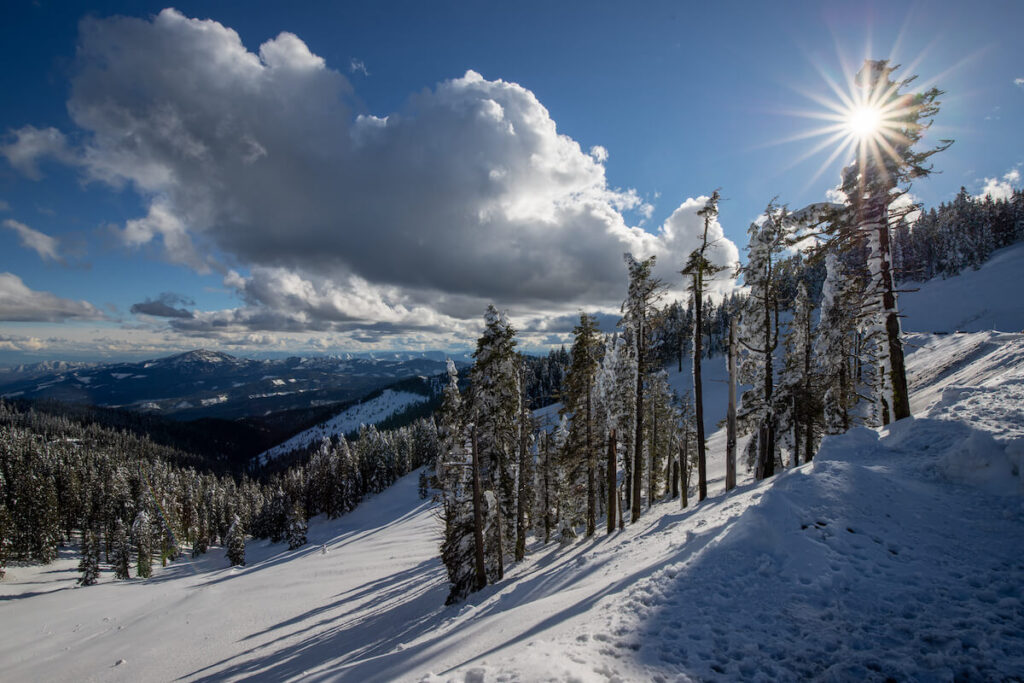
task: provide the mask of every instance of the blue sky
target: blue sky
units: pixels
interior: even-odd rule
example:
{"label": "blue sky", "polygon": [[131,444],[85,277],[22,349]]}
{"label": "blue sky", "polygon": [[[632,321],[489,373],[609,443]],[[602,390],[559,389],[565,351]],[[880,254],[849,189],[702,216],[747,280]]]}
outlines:
{"label": "blue sky", "polygon": [[1024,56],[1019,37],[1024,11],[1020,2],[836,3],[299,3],[178,3],[172,13],[159,3],[14,2],[0,9],[0,89],[0,341],[0,364],[45,359],[144,356],[203,346],[245,355],[460,347],[473,344],[487,302],[507,308],[528,347],[561,342],[581,309],[613,316],[626,287],[622,251],[658,255],[661,275],[671,284],[696,231],[699,197],[722,188],[720,261],[741,259],[748,226],[773,196],[794,208],[823,199],[837,181],[842,158],[824,166],[832,146],[807,156],[821,137],[788,141],[823,125],[811,116],[865,57],[888,58],[946,92],[928,142],[951,137],[957,142],[934,160],[939,173],[916,183],[911,192],[928,207],[950,198],[964,185],[972,194],[1021,184]]}

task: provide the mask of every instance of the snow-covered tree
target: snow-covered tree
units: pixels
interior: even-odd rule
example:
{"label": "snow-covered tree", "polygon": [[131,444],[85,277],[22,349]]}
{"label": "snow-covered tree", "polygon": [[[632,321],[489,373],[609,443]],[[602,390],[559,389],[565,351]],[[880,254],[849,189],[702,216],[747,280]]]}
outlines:
{"label": "snow-covered tree", "polygon": [[840,434],[851,427],[850,410],[856,399],[855,387],[850,371],[850,359],[852,355],[852,341],[855,330],[855,292],[839,258],[833,253],[827,253],[826,258],[826,277],[822,291],[818,332],[813,343],[814,358],[823,393],[824,430],[826,434]]}
{"label": "snow-covered tree", "polygon": [[621,307],[623,315],[620,325],[627,329],[634,346],[636,363],[635,388],[635,427],[631,468],[632,486],[630,501],[632,522],[637,522],[642,511],[641,500],[644,452],[644,408],[645,384],[650,336],[657,304],[663,289],[661,282],[653,276],[655,256],[639,261],[628,253],[623,256],[630,276],[627,297]]}
{"label": "snow-covered tree", "polygon": [[499,579],[503,574],[505,539],[514,538],[516,517],[516,468],[521,396],[514,330],[503,313],[499,313],[493,306],[488,306],[484,319],[485,329],[477,344],[470,376],[472,388],[469,405],[475,427],[480,463],[480,470],[484,491],[494,491],[498,507],[487,508],[499,517],[496,524],[488,526],[493,530],[492,538],[487,544],[488,565],[496,568],[495,574]]}
{"label": "snow-covered tree", "polygon": [[79,585],[86,586],[94,585],[98,580],[100,572],[100,562],[101,548],[98,536],[94,530],[88,529],[83,532],[81,548],[81,558],[77,569],[81,574],[77,581]]}
{"label": "snow-covered tree", "polygon": [[754,455],[755,475],[758,480],[774,475],[777,447],[777,417],[773,394],[775,385],[774,356],[779,340],[779,307],[778,261],[786,246],[792,227],[792,218],[785,207],[778,207],[771,201],[761,220],[753,222],[748,231],[749,236],[747,264],[741,269],[749,294],[741,311],[738,338],[741,349],[740,376],[742,381],[753,386],[742,395],[740,416],[744,423],[752,427],[755,435],[748,446],[748,460]]}
{"label": "snow-covered tree", "polygon": [[136,575],[140,578],[150,578],[151,572],[153,549],[153,537],[152,524],[148,513],[143,505],[137,514],[132,526],[132,533],[136,548],[137,562]]}
{"label": "snow-covered tree", "polygon": [[697,430],[697,450],[699,485],[699,500],[703,500],[707,497],[706,448],[703,421],[703,389],[701,369],[702,343],[704,321],[703,300],[709,281],[721,268],[712,263],[708,256],[708,250],[713,247],[713,241],[709,242],[708,235],[711,224],[718,216],[719,191],[715,190],[702,209],[698,211],[704,222],[701,245],[690,253],[680,274],[691,279],[688,287],[694,306],[693,357],[693,385]]}
{"label": "snow-covered tree", "polygon": [[288,512],[287,519],[287,538],[290,550],[294,550],[306,544],[307,540],[308,525],[305,513],[303,507],[298,502],[294,502]]}
{"label": "snow-covered tree", "polygon": [[777,402],[780,436],[783,442],[793,455],[793,466],[799,465],[801,449],[804,462],[810,462],[815,452],[820,430],[821,403],[814,375],[814,360],[813,343],[814,337],[813,306],[805,281],[800,281],[794,304],[792,321],[785,339],[785,365],[781,376]]}
{"label": "snow-covered tree", "polygon": [[245,566],[245,532],[239,517],[235,515],[229,527],[227,534],[226,541],[227,550],[226,554],[231,566]]}
{"label": "snow-covered tree", "polygon": [[569,430],[564,463],[568,485],[565,491],[567,498],[560,507],[565,510],[572,523],[582,519],[586,522],[586,536],[592,536],[596,529],[597,491],[597,431],[595,408],[596,383],[602,347],[598,334],[596,317],[581,313],[579,324],[574,329],[574,341],[572,349],[572,362],[564,382],[562,395],[563,403],[562,413],[569,418]]}
{"label": "snow-covered tree", "polygon": [[131,549],[127,531],[124,523],[121,519],[117,519],[114,533],[112,562],[115,578],[120,579],[130,579]]}
{"label": "snow-covered tree", "polygon": [[892,260],[889,207],[906,191],[910,180],[928,175],[931,171],[928,161],[931,156],[949,146],[950,141],[942,141],[938,147],[923,151],[914,150],[938,110],[938,97],[942,94],[936,87],[917,93],[905,92],[915,77],[892,81],[892,75],[896,69],[885,60],[866,60],[856,78],[862,99],[878,111],[882,122],[874,132],[861,141],[856,161],[843,171],[842,189],[850,203],[850,211],[838,237],[868,243],[868,279],[864,293],[867,310],[863,311],[869,326],[868,336],[878,337],[880,377],[875,387],[884,417],[897,420],[910,416],[909,398]]}

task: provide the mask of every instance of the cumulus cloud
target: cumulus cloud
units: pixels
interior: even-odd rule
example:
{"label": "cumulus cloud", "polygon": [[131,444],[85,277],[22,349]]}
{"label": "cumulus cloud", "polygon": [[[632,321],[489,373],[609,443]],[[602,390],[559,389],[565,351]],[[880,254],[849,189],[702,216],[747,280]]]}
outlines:
{"label": "cumulus cloud", "polygon": [[142,314],[156,317],[173,318],[183,318],[190,319],[194,317],[193,311],[183,308],[178,308],[174,306],[195,306],[195,301],[189,298],[172,292],[163,292],[155,299],[147,298],[145,301],[133,304],[129,311],[134,314]]}
{"label": "cumulus cloud", "polygon": [[1013,81],[1016,86],[1024,88],[1024,78],[1017,78]]}
{"label": "cumulus cloud", "polygon": [[58,250],[59,243],[57,239],[34,229],[23,223],[12,219],[4,219],[3,226],[13,231],[18,235],[20,243],[26,248],[33,250],[44,260],[58,261],[62,260]]}
{"label": "cumulus cloud", "polygon": [[[596,145],[586,153],[576,141],[559,132],[548,111],[531,91],[515,83],[488,79],[473,71],[412,95],[400,109],[385,116],[355,115],[353,87],[343,74],[330,68],[294,34],[283,33],[250,52],[234,31],[216,22],[191,19],[170,8],[149,20],[120,17],[83,21],[68,111],[83,132],[81,149],[64,155],[79,164],[89,179],[134,188],[147,204],[147,214],[126,224],[119,235],[130,247],[161,243],[167,258],[200,271],[218,267],[210,255],[247,267],[251,274],[234,283],[246,306],[171,320],[177,328],[332,329],[345,325],[412,330],[478,317],[486,304],[559,313],[620,302],[626,289],[622,252],[658,256],[662,276],[673,278],[695,241],[694,200],[688,200],[656,234],[626,224],[621,212],[635,210],[649,217],[651,210],[634,191],[609,188],[605,174],[606,149]],[[721,261],[735,261],[736,251],[715,226]],[[28,174],[36,157],[26,152],[13,164]],[[274,293],[263,284],[272,282],[282,289]]]}
{"label": "cumulus cloud", "polygon": [[1004,200],[1009,200],[1012,195],[1015,185],[1020,187],[1021,175],[1018,169],[1013,169],[1002,176],[1001,180],[997,178],[985,178],[985,185],[977,197],[982,198],[989,196],[995,201]]}
{"label": "cumulus cloud", "polygon": [[63,322],[70,319],[83,320],[101,320],[107,318],[101,311],[88,302],[65,299],[48,292],[32,290],[16,275],[10,272],[0,273],[0,321],[15,322]]}

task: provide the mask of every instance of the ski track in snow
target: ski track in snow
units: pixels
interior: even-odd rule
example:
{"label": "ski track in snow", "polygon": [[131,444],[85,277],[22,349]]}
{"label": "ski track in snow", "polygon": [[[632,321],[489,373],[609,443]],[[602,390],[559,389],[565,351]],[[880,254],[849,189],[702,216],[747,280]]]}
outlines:
{"label": "ski track in snow", "polygon": [[[740,465],[738,490],[724,495],[724,431],[709,437],[709,499],[681,511],[678,501],[655,502],[634,525],[565,546],[532,544],[526,561],[507,567],[505,580],[473,595],[464,603],[445,608],[446,577],[438,556],[440,530],[433,505],[416,497],[416,472],[338,520],[312,519],[308,545],[295,551],[263,541],[249,541],[245,568],[229,568],[219,547],[197,560],[180,559],[145,581],[114,581],[107,570],[96,587],[75,588],[77,553],[68,547],[51,566],[11,566],[0,587],[0,679],[16,681],[206,681],[239,680],[451,681],[924,680],[1018,680],[1024,676],[1024,532],[1024,335],[987,331],[966,334],[911,334],[908,361],[914,418],[882,430],[857,429],[825,441],[815,461],[756,485]],[[724,361],[711,360],[709,379],[724,375]],[[672,377],[673,385],[685,386],[688,368]]]}

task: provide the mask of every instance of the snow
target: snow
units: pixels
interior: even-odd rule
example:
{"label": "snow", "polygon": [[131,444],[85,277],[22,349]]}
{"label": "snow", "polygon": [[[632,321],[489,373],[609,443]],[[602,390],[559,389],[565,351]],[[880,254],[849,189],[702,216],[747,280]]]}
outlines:
{"label": "snow", "polygon": [[297,434],[286,441],[258,455],[259,462],[262,464],[295,450],[307,447],[311,444],[318,443],[325,437],[348,434],[359,429],[361,425],[377,424],[413,405],[429,400],[428,396],[414,393],[385,389],[379,396],[350,407],[339,413],[329,420]]}
{"label": "snow", "polygon": [[898,301],[901,314],[905,316],[903,323],[903,331],[928,332],[942,332],[996,330],[1010,332],[1024,332],[1024,280],[1021,269],[1024,262],[1024,241],[998,251],[977,270],[968,270],[955,277],[932,280],[922,284],[906,283],[905,288],[920,287],[920,291],[901,294]]}
{"label": "snow", "polygon": [[121,380],[131,377],[133,373],[111,373],[111,375],[114,379]]}
{"label": "snow", "polygon": [[[825,440],[815,461],[756,484],[740,466],[738,489],[724,495],[724,432],[716,431],[709,440],[709,499],[680,511],[678,501],[655,503],[634,526],[564,546],[531,544],[526,560],[506,568],[506,579],[446,608],[447,581],[438,557],[440,530],[434,506],[416,496],[417,472],[338,520],[312,519],[308,545],[294,551],[263,541],[248,542],[246,567],[228,568],[221,549],[156,570],[151,580],[115,581],[107,570],[96,587],[75,588],[77,554],[69,547],[52,566],[10,567],[0,586],[0,656],[5,680],[91,681],[170,680],[452,681],[922,680],[1017,680],[1024,671],[1024,400],[1024,335],[988,330],[968,334],[911,334],[907,345],[913,418],[879,430],[861,428]],[[707,411],[724,414],[724,383],[707,383]],[[704,366],[710,378],[725,377],[720,357]],[[688,388],[689,368],[672,379]],[[961,313],[951,306],[944,324]]]}

